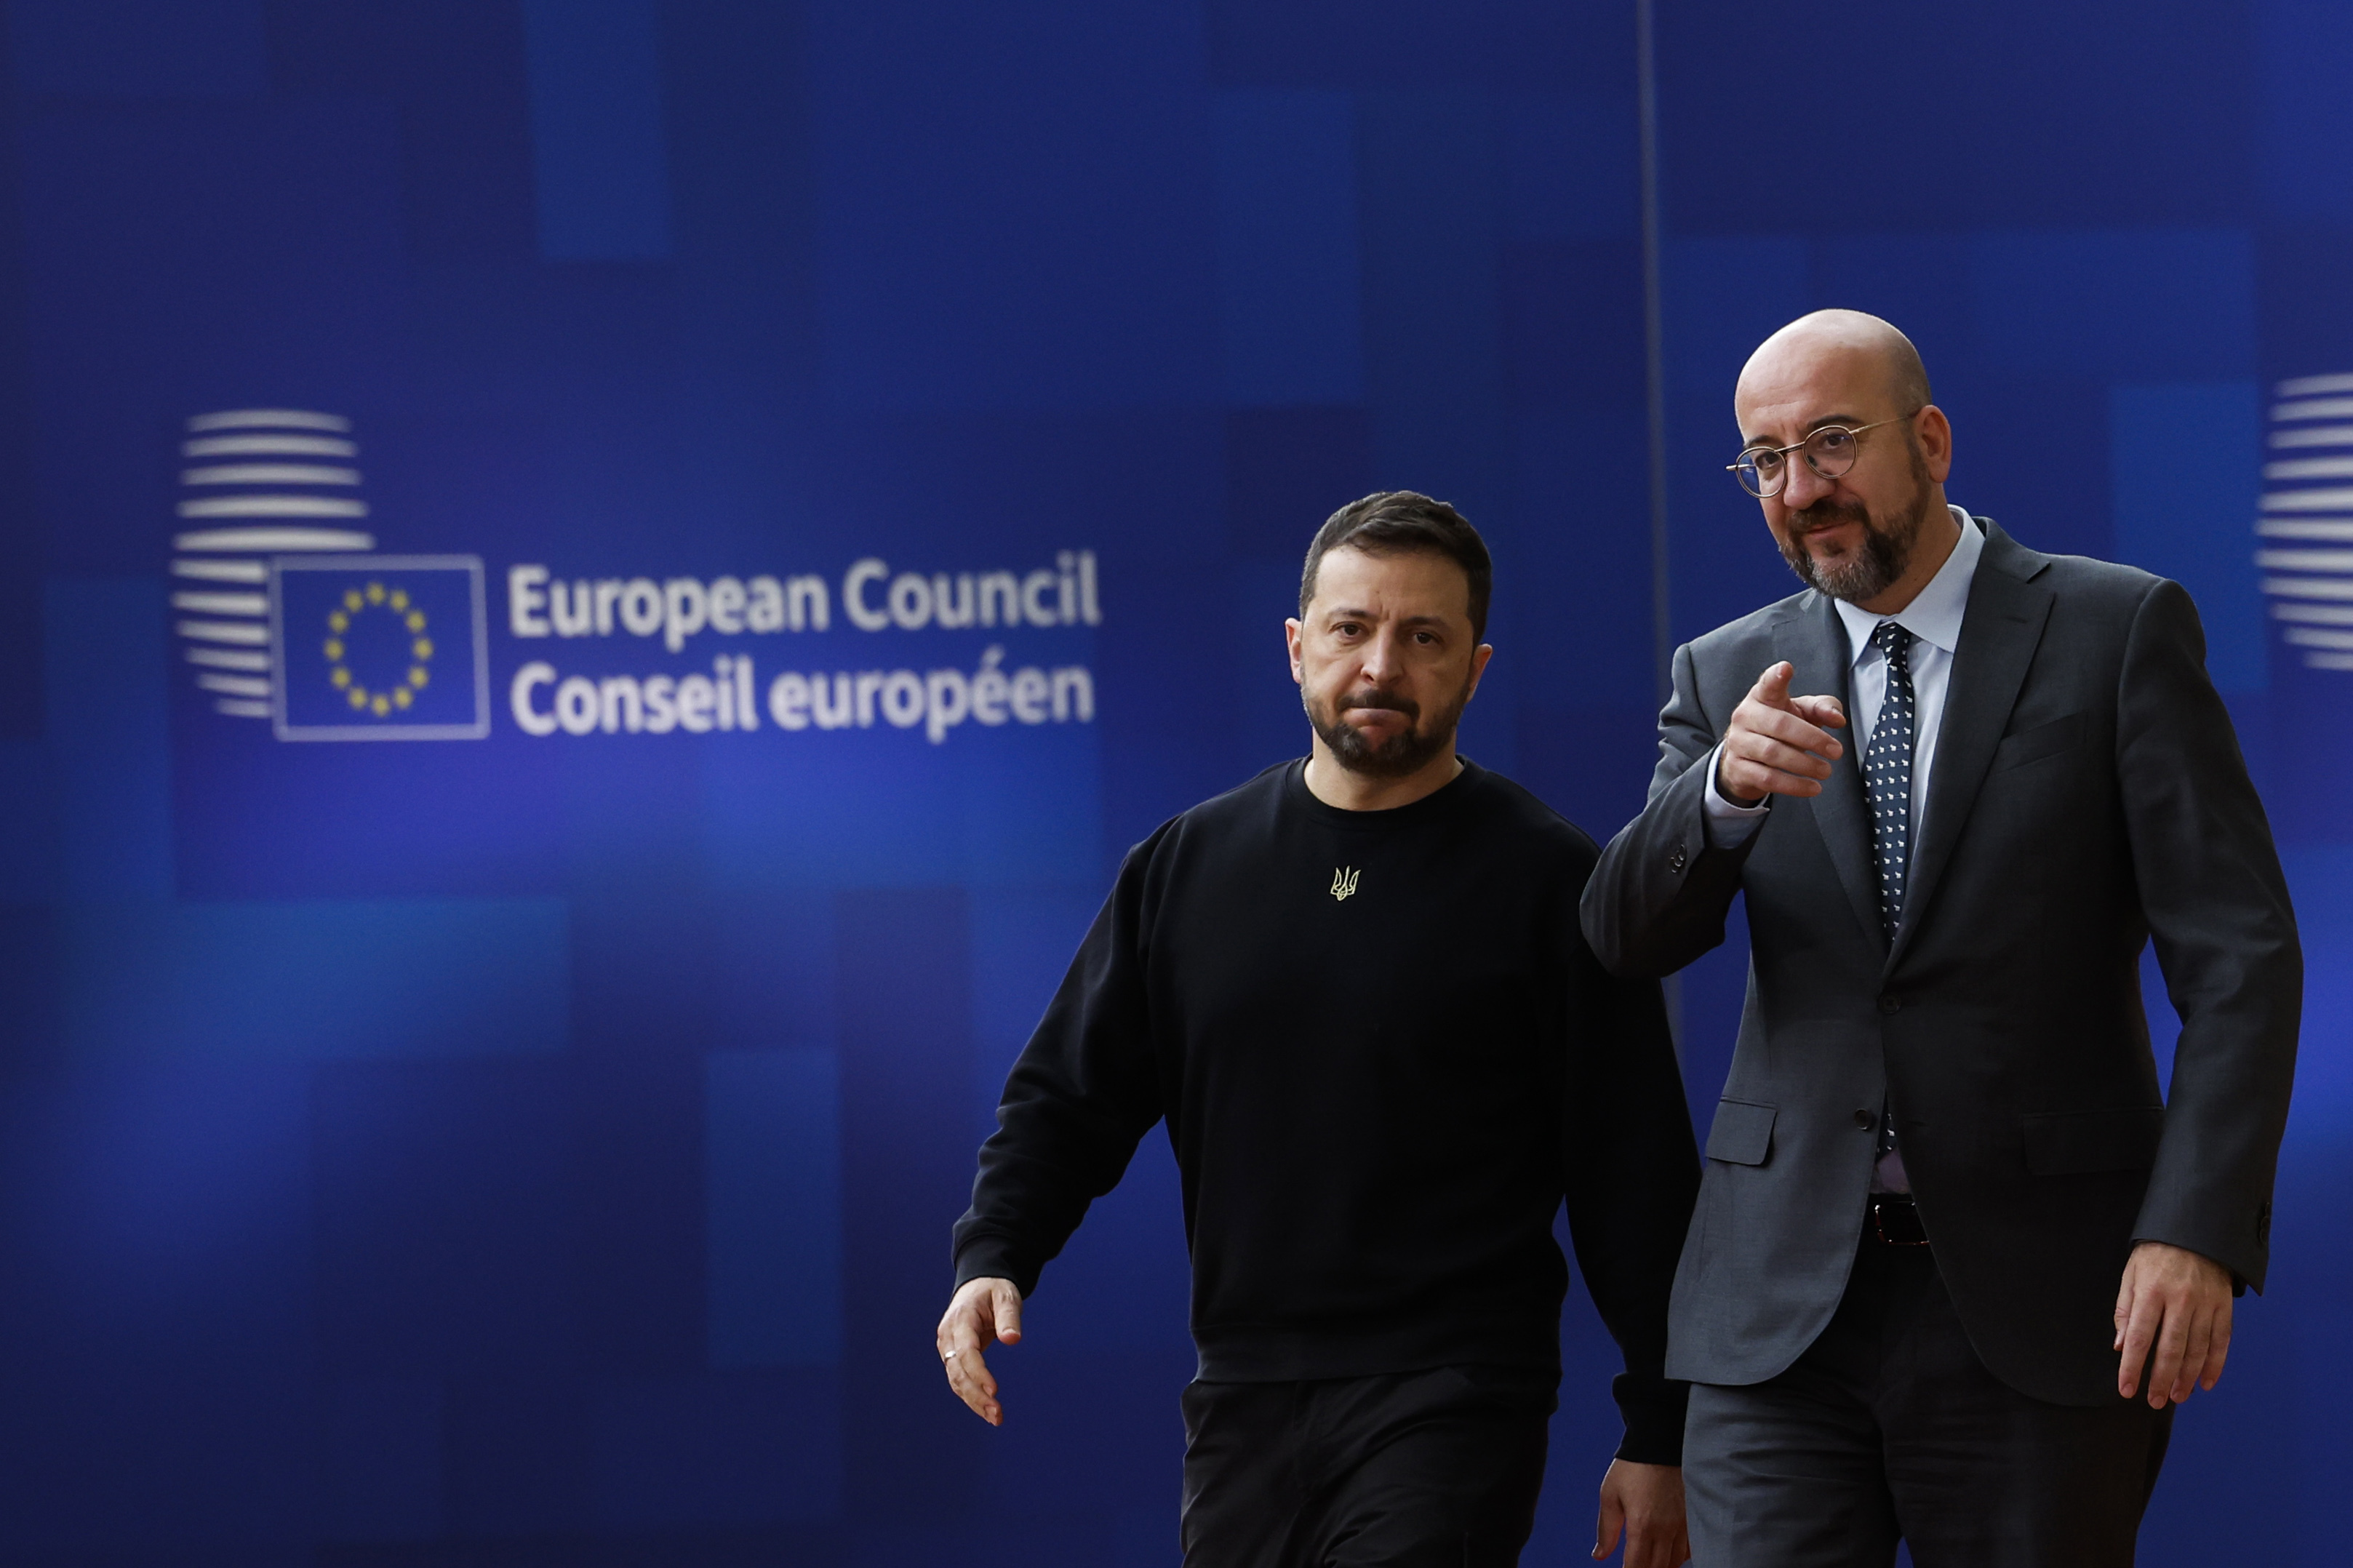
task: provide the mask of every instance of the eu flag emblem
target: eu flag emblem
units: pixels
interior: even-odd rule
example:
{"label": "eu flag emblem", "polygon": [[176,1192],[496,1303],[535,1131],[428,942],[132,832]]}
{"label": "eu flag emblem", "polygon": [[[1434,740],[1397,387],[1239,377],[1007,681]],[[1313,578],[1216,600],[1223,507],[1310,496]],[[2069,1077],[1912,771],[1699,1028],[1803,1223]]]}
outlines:
{"label": "eu flag emblem", "polygon": [[271,625],[277,737],[290,741],[474,739],[489,733],[485,605],[481,561],[474,556],[280,556],[271,564]]}

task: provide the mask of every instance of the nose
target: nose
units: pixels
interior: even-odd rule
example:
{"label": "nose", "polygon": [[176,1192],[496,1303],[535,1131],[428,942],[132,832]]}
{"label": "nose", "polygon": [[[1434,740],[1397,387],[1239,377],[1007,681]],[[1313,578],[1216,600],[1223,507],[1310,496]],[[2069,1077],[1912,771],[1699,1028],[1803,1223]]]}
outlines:
{"label": "nose", "polygon": [[1818,475],[1800,453],[1790,453],[1785,466],[1785,483],[1778,500],[1788,510],[1800,510],[1831,493],[1836,482]]}
{"label": "nose", "polygon": [[1383,627],[1365,642],[1360,655],[1359,667],[1362,679],[1366,685],[1377,688],[1386,685],[1398,668],[1397,635],[1391,628]]}

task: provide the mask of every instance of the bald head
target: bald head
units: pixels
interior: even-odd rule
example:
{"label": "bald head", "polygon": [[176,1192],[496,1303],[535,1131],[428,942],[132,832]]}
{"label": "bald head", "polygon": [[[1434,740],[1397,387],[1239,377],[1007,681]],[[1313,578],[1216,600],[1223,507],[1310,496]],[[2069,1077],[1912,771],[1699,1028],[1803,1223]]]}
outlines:
{"label": "bald head", "polygon": [[1862,370],[1890,400],[1890,407],[1871,416],[1907,416],[1932,401],[1925,367],[1912,342],[1890,322],[1864,312],[1826,309],[1799,318],[1774,332],[1756,350],[1742,371],[1736,393],[1736,415],[1794,386],[1820,384],[1827,379],[1851,381]]}
{"label": "bald head", "polygon": [[1952,459],[1952,431],[1945,414],[1934,405],[1920,357],[1908,338],[1885,321],[1862,312],[1834,310],[1811,313],[1780,329],[1755,351],[1740,374],[1735,409],[1746,451],[1767,456],[1741,470],[1784,557],[1809,587],[1883,615],[1902,608],[1947,557],[1958,533],[1942,494]]}

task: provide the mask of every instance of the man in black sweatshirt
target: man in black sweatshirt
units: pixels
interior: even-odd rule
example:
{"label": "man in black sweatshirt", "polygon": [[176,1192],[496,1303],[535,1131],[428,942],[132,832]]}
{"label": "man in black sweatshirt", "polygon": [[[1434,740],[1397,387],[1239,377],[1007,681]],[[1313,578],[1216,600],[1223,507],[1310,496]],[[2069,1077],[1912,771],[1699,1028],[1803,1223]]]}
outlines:
{"label": "man in black sweatshirt", "polygon": [[1008,1080],[967,1213],[954,1228],[956,1289],[936,1339],[951,1386],[986,1421],[1003,1419],[984,1346],[1019,1339],[1020,1301],[1155,1121],[1166,1121],[1179,1168],[1194,1274],[1191,1316],[1200,1370],[1183,1397],[1187,1433],[1182,1534],[1188,1568],[1511,1565],[1531,1531],[1559,1373],[1558,1319],[1567,1272],[1550,1226],[1563,1202],[1588,1289],[1626,1360],[1614,1386],[1627,1431],[1603,1482],[1596,1556],[1625,1528],[1629,1568],[1670,1568],[1686,1558],[1679,1462],[1685,1389],[1663,1378],[1667,1299],[1698,1183],[1695,1148],[1656,984],[1613,980],[1588,950],[1577,912],[1597,846],[1521,787],[1456,756],[1455,726],[1493,650],[1482,642],[1493,571],[1480,536],[1452,508],[1410,492],[1384,492],[1335,513],[1311,545],[1288,643],[1314,737],[1312,752],[1173,819],[1127,855],[1112,894]]}

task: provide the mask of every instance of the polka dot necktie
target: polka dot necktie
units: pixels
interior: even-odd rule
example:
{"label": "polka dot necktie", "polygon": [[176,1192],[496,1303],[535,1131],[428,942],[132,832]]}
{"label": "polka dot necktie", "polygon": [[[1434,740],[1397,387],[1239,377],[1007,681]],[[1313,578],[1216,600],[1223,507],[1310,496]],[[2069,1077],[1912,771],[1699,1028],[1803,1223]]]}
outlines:
{"label": "polka dot necktie", "polygon": [[1884,933],[1891,943],[1895,940],[1904,905],[1907,873],[1915,721],[1914,690],[1909,665],[1912,635],[1891,620],[1880,622],[1872,637],[1887,663],[1886,687],[1864,758],[1864,785],[1872,820],[1873,855],[1879,877],[1880,906]]}

